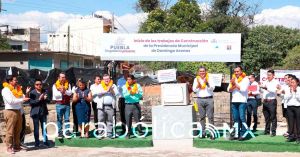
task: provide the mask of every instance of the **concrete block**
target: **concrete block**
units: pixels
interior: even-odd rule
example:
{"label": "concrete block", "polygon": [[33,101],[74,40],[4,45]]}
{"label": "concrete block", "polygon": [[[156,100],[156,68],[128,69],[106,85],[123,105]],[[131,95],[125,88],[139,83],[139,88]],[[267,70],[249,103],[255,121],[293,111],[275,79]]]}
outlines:
{"label": "concrete block", "polygon": [[166,140],[187,139],[193,139],[192,135],[193,130],[193,126],[192,124],[195,120],[196,118],[194,108],[192,105],[182,106],[163,106],[159,105],[161,106],[156,106],[152,107],[152,122],[153,140]]}

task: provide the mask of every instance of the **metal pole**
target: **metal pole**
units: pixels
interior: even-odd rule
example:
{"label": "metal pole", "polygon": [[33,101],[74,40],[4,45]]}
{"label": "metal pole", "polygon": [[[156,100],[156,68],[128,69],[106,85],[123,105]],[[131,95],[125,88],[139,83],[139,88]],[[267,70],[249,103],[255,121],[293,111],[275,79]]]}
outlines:
{"label": "metal pole", "polygon": [[67,68],[69,68],[69,64],[70,66],[69,61],[70,47],[70,25],[68,25],[68,36],[67,47],[68,45],[67,50]]}

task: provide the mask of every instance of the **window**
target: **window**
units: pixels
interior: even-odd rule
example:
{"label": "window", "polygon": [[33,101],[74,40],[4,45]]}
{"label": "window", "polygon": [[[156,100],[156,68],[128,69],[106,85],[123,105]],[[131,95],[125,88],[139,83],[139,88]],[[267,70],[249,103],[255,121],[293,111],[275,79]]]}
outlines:
{"label": "window", "polygon": [[12,33],[16,35],[24,35],[25,33],[25,29],[12,29]]}
{"label": "window", "polygon": [[18,51],[22,51],[22,45],[11,45],[11,49],[14,50]]}

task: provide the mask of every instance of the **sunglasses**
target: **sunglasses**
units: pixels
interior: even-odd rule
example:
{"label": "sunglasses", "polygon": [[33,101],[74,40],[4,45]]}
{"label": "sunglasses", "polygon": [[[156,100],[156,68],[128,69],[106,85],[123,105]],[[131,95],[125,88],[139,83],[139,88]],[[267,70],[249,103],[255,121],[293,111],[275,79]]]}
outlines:
{"label": "sunglasses", "polygon": [[37,86],[41,86],[43,84],[34,84]]}

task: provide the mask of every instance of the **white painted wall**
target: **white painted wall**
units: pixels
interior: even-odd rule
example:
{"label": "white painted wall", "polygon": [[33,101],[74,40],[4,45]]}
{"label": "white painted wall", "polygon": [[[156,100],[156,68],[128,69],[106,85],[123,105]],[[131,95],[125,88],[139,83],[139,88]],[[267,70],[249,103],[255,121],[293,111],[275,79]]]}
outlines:
{"label": "white painted wall", "polygon": [[87,17],[89,18],[76,19],[72,19],[68,21],[59,28],[56,32],[52,34],[48,34],[48,41],[47,45],[49,50],[54,51],[67,51],[68,47],[67,40],[68,42],[68,38],[67,34],[68,30],[68,26],[70,26],[70,49],[71,53],[90,55],[99,55],[100,47],[100,37],[103,33],[103,30],[104,22],[106,26],[108,20],[107,19],[99,18]]}

